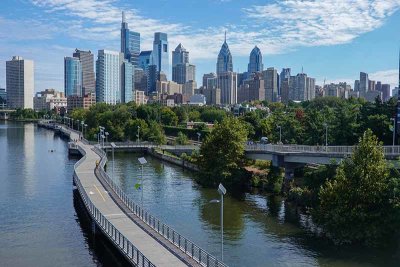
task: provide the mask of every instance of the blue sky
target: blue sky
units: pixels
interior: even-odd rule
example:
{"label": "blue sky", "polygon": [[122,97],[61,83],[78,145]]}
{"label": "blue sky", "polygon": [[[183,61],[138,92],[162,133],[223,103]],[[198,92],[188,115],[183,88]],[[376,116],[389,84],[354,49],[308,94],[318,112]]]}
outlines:
{"label": "blue sky", "polygon": [[142,50],[151,49],[154,31],[168,32],[171,51],[181,42],[189,51],[191,62],[197,66],[197,79],[200,84],[202,74],[215,71],[216,57],[223,41],[224,30],[227,30],[228,42],[233,55],[234,71],[246,71],[250,51],[256,45],[260,47],[264,57],[264,67],[274,67],[279,70],[284,67],[292,67],[292,73],[300,73],[302,68],[320,84],[324,81],[347,81],[353,83],[361,71],[366,71],[374,79],[394,85],[398,83],[398,52],[400,45],[400,0],[285,0],[152,0],[148,1],[130,0],[1,0],[0,17],[0,87],[5,87],[5,61],[16,55],[35,60],[35,91],[47,88],[63,89],[63,56],[71,56],[75,48],[94,50],[96,56],[99,49],[119,50],[119,35],[121,11],[125,9],[130,29],[141,32]]}

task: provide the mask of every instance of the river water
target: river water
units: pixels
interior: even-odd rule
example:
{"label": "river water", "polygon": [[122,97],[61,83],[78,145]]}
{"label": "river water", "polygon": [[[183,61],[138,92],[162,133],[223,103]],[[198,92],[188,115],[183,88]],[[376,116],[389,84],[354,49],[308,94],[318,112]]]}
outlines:
{"label": "river water", "polygon": [[[74,196],[72,182],[73,165],[77,159],[69,159],[67,155],[67,143],[50,131],[36,128],[33,124],[8,123],[0,122],[0,266],[123,266],[122,256],[115,252],[110,244],[100,237],[91,234],[87,217],[80,207],[79,197]],[[231,266],[330,266],[335,267],[354,266],[400,266],[400,249],[396,247],[370,250],[351,248],[338,248],[322,239],[314,237],[310,232],[311,223],[309,217],[286,203],[283,199],[255,192],[233,196],[229,194],[224,198],[224,261]],[[143,205],[160,219],[176,229],[180,233],[216,256],[220,256],[220,235],[219,204],[209,204],[210,200],[219,197],[215,189],[205,189],[197,185],[193,180],[194,174],[173,165],[145,156],[148,162],[144,168]],[[142,193],[134,188],[141,175],[137,158],[144,155],[129,153],[115,153],[114,178],[128,194],[132,198],[140,204]],[[112,158],[110,154],[107,172],[112,175]]]}

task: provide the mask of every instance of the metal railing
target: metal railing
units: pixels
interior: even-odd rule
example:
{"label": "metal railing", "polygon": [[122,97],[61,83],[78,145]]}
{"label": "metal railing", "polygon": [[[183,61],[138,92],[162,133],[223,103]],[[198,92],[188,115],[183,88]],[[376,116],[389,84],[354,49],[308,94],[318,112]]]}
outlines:
{"label": "metal railing", "polygon": [[[319,153],[332,154],[347,155],[352,154],[356,147],[357,146],[317,146],[295,145],[283,145],[261,144],[254,144],[252,145],[246,145],[246,151],[274,152],[291,153],[289,152],[296,153]],[[400,156],[400,146],[382,146],[383,152],[386,156]]]}
{"label": "metal railing", "polygon": [[105,180],[112,189],[131,212],[159,234],[194,260],[203,266],[210,267],[226,267],[227,265],[195,244],[191,241],[180,234],[171,227],[161,221],[130,199],[126,194],[109,176],[104,170],[104,166],[107,161],[106,153],[97,146],[92,149],[101,157],[100,167],[96,169],[95,174],[100,175],[103,180]]}
{"label": "metal railing", "polygon": [[78,146],[78,148],[84,156],[75,164],[74,169],[74,180],[81,197],[91,217],[95,220],[97,224],[100,228],[103,233],[114,243],[125,256],[128,260],[132,262],[135,266],[146,267],[155,267],[155,265],[148,260],[124,235],[120,233],[114,225],[97,209],[88,196],[82,185],[80,180],[77,175],[76,170],[79,166],[86,158],[85,151]]}

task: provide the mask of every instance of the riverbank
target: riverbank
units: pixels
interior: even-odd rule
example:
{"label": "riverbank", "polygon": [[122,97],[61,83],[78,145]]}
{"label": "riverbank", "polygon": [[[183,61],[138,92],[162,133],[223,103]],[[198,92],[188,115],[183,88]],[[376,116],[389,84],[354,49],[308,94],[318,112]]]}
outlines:
{"label": "riverbank", "polygon": [[198,166],[183,159],[179,157],[166,154],[155,149],[148,149],[147,152],[152,156],[158,159],[174,164],[183,168],[186,169],[193,171],[198,172],[199,170]]}

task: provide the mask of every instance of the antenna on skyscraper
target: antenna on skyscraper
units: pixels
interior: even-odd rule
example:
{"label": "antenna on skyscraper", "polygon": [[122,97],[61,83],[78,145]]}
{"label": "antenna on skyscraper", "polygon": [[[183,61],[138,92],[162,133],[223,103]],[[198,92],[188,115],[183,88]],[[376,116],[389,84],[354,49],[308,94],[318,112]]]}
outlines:
{"label": "antenna on skyscraper", "polygon": [[302,72],[300,73],[304,74],[303,69],[303,65],[302,67]]}
{"label": "antenna on skyscraper", "polygon": [[125,23],[126,22],[125,13],[126,12],[122,11],[122,23]]}
{"label": "antenna on skyscraper", "polygon": [[224,40],[226,44],[226,29],[225,31],[225,35]]}

